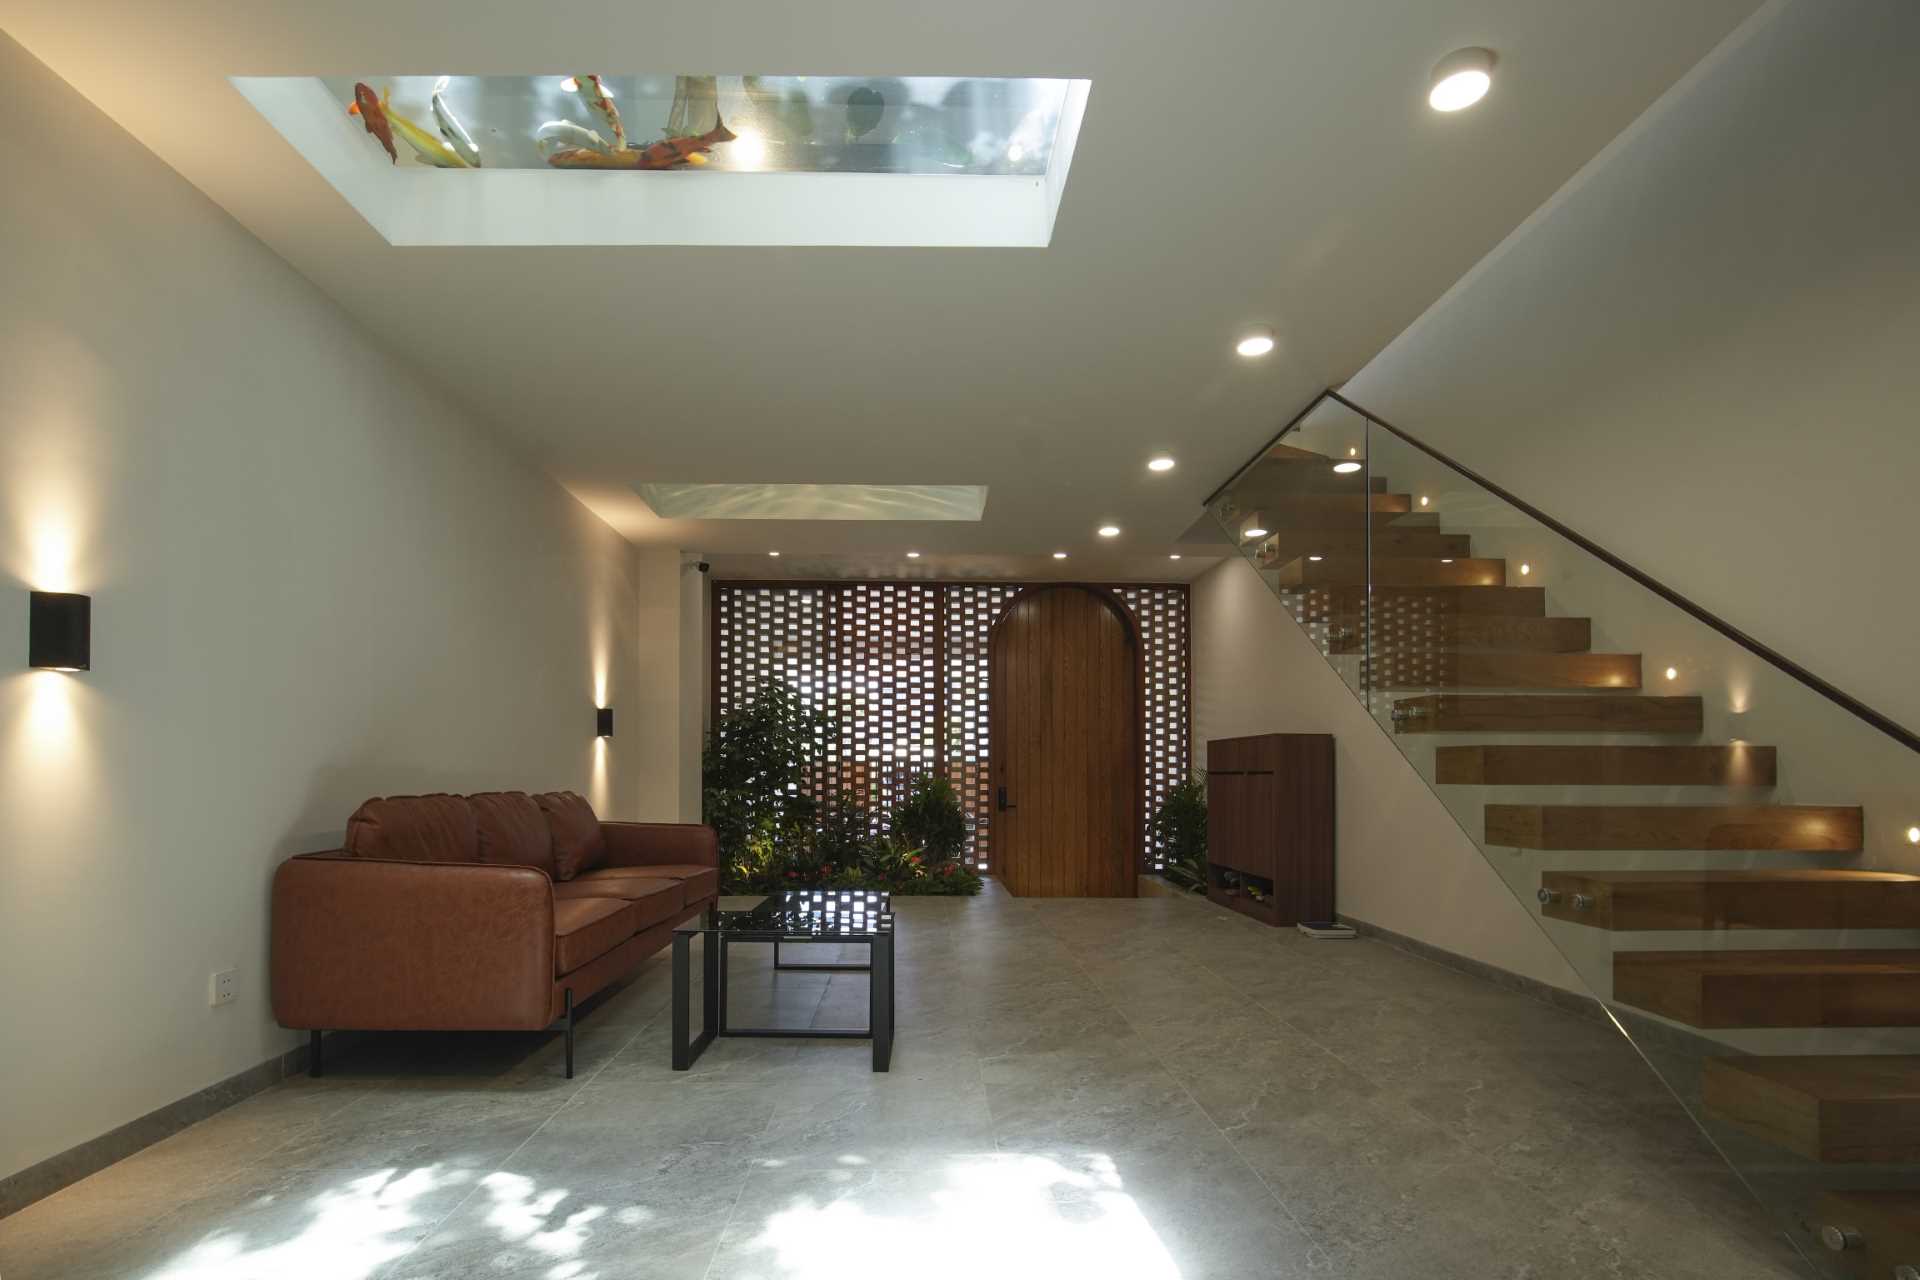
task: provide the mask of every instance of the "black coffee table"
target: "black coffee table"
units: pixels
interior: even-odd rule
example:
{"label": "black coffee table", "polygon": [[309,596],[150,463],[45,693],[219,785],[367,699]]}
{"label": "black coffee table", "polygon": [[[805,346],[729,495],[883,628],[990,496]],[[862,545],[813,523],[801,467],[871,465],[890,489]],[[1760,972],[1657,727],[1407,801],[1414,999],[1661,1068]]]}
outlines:
{"label": "black coffee table", "polygon": [[[673,936],[673,994],[672,1069],[687,1070],[716,1037],[754,1037],[871,1039],[873,1046],[872,1070],[888,1072],[894,1029],[894,917],[889,893],[837,890],[798,890],[771,895],[749,911],[721,911],[702,923],[678,927]],[[864,1029],[730,1027],[727,1022],[728,951],[732,943],[772,943],[775,970],[863,972],[870,973],[869,1026]],[[781,944],[865,944],[869,950],[867,963],[784,963],[780,955]],[[698,1038],[690,1038],[690,943],[695,936],[703,936],[703,1028]]]}

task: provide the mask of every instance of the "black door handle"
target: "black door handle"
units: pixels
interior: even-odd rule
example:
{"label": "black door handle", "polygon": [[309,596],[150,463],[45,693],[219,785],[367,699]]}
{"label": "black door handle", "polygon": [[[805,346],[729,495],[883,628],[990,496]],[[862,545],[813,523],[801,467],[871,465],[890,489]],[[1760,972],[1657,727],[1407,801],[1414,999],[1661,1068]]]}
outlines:
{"label": "black door handle", "polygon": [[1005,811],[1018,807],[1007,802],[1007,790],[1005,786],[997,787],[996,806],[998,811]]}

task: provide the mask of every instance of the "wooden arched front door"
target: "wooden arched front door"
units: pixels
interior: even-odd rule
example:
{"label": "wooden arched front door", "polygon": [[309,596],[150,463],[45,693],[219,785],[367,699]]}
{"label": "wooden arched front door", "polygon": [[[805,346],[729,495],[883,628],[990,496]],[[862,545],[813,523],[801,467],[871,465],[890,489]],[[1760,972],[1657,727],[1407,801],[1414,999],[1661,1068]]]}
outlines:
{"label": "wooden arched front door", "polygon": [[993,785],[992,866],[1007,889],[1020,896],[1135,896],[1140,844],[1140,660],[1133,622],[1124,604],[1097,588],[1067,585],[1031,588],[1014,597],[993,627],[990,642],[990,769]]}

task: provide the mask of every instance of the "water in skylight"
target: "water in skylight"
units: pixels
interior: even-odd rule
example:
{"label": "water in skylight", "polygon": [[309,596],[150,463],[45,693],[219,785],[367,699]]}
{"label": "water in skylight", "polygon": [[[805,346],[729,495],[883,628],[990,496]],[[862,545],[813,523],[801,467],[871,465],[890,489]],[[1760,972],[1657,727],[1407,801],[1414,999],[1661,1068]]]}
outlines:
{"label": "water in skylight", "polygon": [[1069,80],[962,77],[732,76],[610,75],[579,73],[526,76],[378,76],[321,78],[341,109],[366,126],[365,147],[381,162],[446,169],[576,169],[650,172],[704,169],[741,172],[1043,176],[1048,172],[1068,95]]}

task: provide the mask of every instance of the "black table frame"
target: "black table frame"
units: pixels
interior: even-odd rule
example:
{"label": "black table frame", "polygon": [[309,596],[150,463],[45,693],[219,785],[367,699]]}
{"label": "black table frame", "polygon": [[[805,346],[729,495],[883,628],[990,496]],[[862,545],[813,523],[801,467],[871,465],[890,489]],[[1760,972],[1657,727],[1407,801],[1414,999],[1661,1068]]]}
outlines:
{"label": "black table frame", "polygon": [[[792,933],[776,929],[722,928],[716,919],[701,924],[681,926],[673,934],[672,1069],[686,1071],[717,1037],[871,1039],[873,1072],[889,1072],[894,1029],[894,935],[891,929],[825,936]],[[774,945],[775,970],[800,971],[863,972],[870,973],[869,1024],[866,1029],[731,1027],[727,1021],[728,950],[736,942]],[[868,962],[790,963],[781,961],[780,945],[867,945]],[[698,1037],[691,1036],[691,940],[702,935],[703,992],[702,1029]]]}

